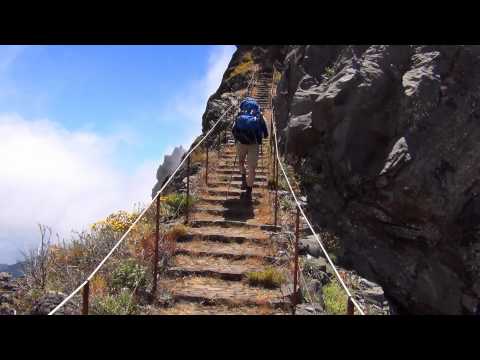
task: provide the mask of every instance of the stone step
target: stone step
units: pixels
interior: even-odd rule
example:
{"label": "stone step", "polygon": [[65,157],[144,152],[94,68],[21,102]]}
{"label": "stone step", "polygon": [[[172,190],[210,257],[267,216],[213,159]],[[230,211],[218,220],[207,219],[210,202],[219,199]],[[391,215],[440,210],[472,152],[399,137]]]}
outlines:
{"label": "stone step", "polygon": [[236,204],[233,206],[229,206],[225,203],[220,205],[200,205],[196,204],[194,210],[197,213],[205,213],[217,216],[222,216],[226,219],[237,220],[231,218],[235,217],[240,217],[245,216],[243,217],[254,216],[258,213],[259,209],[257,209],[250,207],[243,207]]}
{"label": "stone step", "polygon": [[280,290],[251,287],[244,283],[227,281],[215,278],[201,277],[192,276],[184,279],[166,280],[162,281],[159,285],[164,287],[170,291],[176,303],[177,302],[188,302],[214,306],[222,305],[239,306],[264,306],[272,308],[288,310],[290,307],[290,301],[283,296]]}
{"label": "stone step", "polygon": [[[233,167],[233,162],[230,164],[220,164],[216,165],[216,169],[228,170],[232,170],[239,169],[238,162],[237,163],[235,167]],[[268,170],[267,166],[264,165],[262,166],[262,161],[259,160],[256,169],[256,171],[266,171]],[[265,164],[266,162],[265,160],[263,163]]]}
{"label": "stone step", "polygon": [[[216,172],[218,174],[226,174],[241,175],[240,171],[237,169],[234,168],[230,169],[217,169]],[[266,176],[268,173],[267,169],[259,169],[261,170],[256,170],[255,173],[257,174]]]}
{"label": "stone step", "polygon": [[[238,188],[230,187],[230,189],[216,188],[211,188],[206,190],[206,193],[210,195],[221,196],[226,196],[224,197],[231,196],[242,196],[245,194],[245,190],[242,190]],[[253,196],[256,197],[263,197],[265,196],[264,189],[257,188],[253,187],[252,192]]]}
{"label": "stone step", "polygon": [[261,246],[250,243],[230,243],[222,244],[218,242],[210,241],[203,241],[197,240],[195,241],[177,243],[175,253],[176,254],[181,254],[198,257],[220,257],[235,260],[244,260],[248,258],[255,258],[260,259],[266,262],[271,263],[274,259],[271,253],[268,252],[266,248]]}
{"label": "stone step", "polygon": [[170,277],[182,277],[195,276],[212,277],[230,281],[240,281],[244,278],[245,274],[243,271],[238,272],[235,268],[230,270],[219,270],[215,268],[209,267],[200,268],[188,266],[183,266],[181,267],[171,267],[166,270],[166,275]]}
{"label": "stone step", "polygon": [[[240,184],[241,182],[241,174],[237,174],[239,175],[214,175],[210,177],[209,176],[209,183],[211,182],[210,181],[215,182],[215,181],[224,182],[227,184],[231,179],[232,183],[236,183]],[[263,184],[267,184],[268,180],[268,176],[262,175],[256,175],[254,181],[254,186],[258,186],[262,187]]]}
{"label": "stone step", "polygon": [[179,277],[186,276],[195,276],[212,277],[230,281],[240,281],[246,277],[248,272],[257,271],[261,271],[268,265],[260,258],[254,258],[238,260],[232,260],[219,257],[200,257],[185,255],[176,255],[174,258],[174,266],[167,269],[167,276]]}
{"label": "stone step", "polygon": [[[221,205],[225,204],[225,202],[232,200],[234,199],[230,198],[228,200],[225,196],[204,195],[200,196],[197,204],[200,205],[200,204]],[[253,205],[260,205],[260,200],[254,196],[249,202]]]}
{"label": "stone step", "polygon": [[203,241],[224,243],[233,244],[235,243],[240,244],[249,243],[261,245],[269,244],[269,239],[267,235],[255,229],[249,229],[247,232],[243,229],[230,229],[227,233],[224,228],[209,227],[205,227],[200,229],[191,229],[188,234],[178,237],[176,242],[180,243],[194,241]]}
{"label": "stone step", "polygon": [[168,307],[156,307],[146,314],[151,315],[288,315],[292,313],[289,311],[267,306],[252,306],[235,304],[231,305],[223,305],[219,304],[215,305],[208,305],[208,302],[204,301],[204,304],[180,300],[172,306]]}
{"label": "stone step", "polygon": [[[221,155],[221,159],[223,162],[228,161],[229,161],[232,166],[235,161],[235,158],[237,158],[236,165],[238,165],[238,156],[234,153],[229,153],[227,154],[223,154]],[[266,152],[266,150],[264,146],[264,153],[261,155],[259,155],[258,162],[259,163],[268,161],[268,155]]]}
{"label": "stone step", "polygon": [[195,219],[190,222],[190,226],[195,228],[196,227],[201,227],[205,226],[210,227],[222,227],[227,228],[236,227],[240,227],[252,229],[260,229],[266,231],[280,231],[281,227],[277,225],[277,226],[269,224],[253,224],[241,221],[229,220],[222,220],[200,219]]}
{"label": "stone step", "polygon": [[[211,187],[228,187],[230,184],[230,188],[240,189],[241,187],[242,182],[240,181],[234,181],[232,180],[231,182],[227,181],[213,181],[209,179],[208,186]],[[259,188],[267,188],[267,182],[265,181],[259,182],[255,182],[254,180],[254,187]]]}

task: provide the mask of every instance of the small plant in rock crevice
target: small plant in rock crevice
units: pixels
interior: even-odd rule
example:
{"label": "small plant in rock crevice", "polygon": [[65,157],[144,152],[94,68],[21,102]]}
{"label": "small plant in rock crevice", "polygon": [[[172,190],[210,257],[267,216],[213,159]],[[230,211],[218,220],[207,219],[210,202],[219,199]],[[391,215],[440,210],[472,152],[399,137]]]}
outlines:
{"label": "small plant in rock crevice", "polygon": [[326,312],[331,314],[340,315],[345,315],[347,308],[347,296],[344,290],[341,286],[337,281],[332,281],[322,288]]}
{"label": "small plant in rock crevice", "polygon": [[112,276],[111,285],[113,289],[118,290],[125,288],[127,288],[133,291],[133,290],[144,287],[146,283],[146,268],[139,264],[133,259],[129,259],[119,264],[117,268],[113,271]]}
{"label": "small plant in rock crevice", "polygon": [[331,78],[335,75],[335,70],[333,66],[329,66],[325,67],[325,72],[323,76],[325,80],[329,80]]}
{"label": "small plant in rock crevice", "polygon": [[[168,209],[167,210],[169,215],[174,217],[177,216],[182,215],[185,213],[187,206],[187,195],[183,193],[173,193],[168,195],[167,195],[164,201]],[[197,197],[190,195],[188,199],[188,204],[190,208],[197,202]]]}
{"label": "small plant in rock crevice", "polygon": [[137,304],[131,291],[127,289],[123,289],[117,294],[110,294],[97,298],[92,302],[91,313],[98,315],[134,315],[138,313],[139,309]]}
{"label": "small plant in rock crevice", "polygon": [[284,275],[278,270],[273,267],[267,267],[264,271],[252,272],[247,273],[248,282],[250,286],[262,286],[266,288],[276,288],[282,285],[286,280]]}

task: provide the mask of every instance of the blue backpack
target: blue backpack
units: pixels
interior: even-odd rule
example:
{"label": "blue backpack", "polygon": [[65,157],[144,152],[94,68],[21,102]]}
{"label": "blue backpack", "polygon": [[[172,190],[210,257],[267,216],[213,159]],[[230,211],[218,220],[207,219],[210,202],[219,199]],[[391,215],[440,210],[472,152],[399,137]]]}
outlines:
{"label": "blue backpack", "polygon": [[234,126],[232,130],[234,138],[242,144],[248,145],[257,143],[258,134],[259,130],[259,122],[257,116],[252,115],[244,113],[240,113],[237,117]]}
{"label": "blue backpack", "polygon": [[254,115],[258,115],[260,111],[259,105],[257,103],[253,98],[247,97],[241,102],[240,106],[240,110],[242,113],[246,113]]}

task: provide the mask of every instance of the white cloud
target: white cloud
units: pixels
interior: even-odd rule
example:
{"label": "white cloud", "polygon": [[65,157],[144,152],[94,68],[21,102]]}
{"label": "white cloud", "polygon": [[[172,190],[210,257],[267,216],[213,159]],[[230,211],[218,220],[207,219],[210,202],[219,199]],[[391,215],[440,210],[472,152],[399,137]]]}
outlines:
{"label": "white cloud", "polygon": [[120,144],[125,144],[119,136],[102,137],[92,133],[81,131],[68,131],[50,120],[40,120],[28,121],[17,115],[0,115],[0,202],[0,263],[17,261],[19,251],[38,244],[39,236],[37,223],[48,225],[67,239],[72,229],[79,230],[115,211],[122,209],[131,210],[135,203],[149,201],[158,163],[147,162],[132,170],[130,174],[121,171],[113,165],[115,152]]}

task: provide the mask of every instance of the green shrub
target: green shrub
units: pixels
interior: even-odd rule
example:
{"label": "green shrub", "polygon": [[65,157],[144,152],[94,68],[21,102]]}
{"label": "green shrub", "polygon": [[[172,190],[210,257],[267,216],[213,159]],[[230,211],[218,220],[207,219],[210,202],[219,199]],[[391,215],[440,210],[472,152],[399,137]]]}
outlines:
{"label": "green shrub", "polygon": [[323,294],[326,312],[331,314],[342,315],[346,314],[347,306],[347,301],[348,297],[344,290],[341,286],[337,281],[331,281],[330,283],[323,287]]}
{"label": "green shrub", "polygon": [[99,315],[132,315],[138,313],[138,309],[137,305],[134,300],[132,292],[124,288],[120,293],[113,295],[107,295],[99,298],[94,301],[92,305],[92,313]]}
{"label": "green shrub", "polygon": [[[187,202],[187,198],[186,194],[180,193],[173,193],[168,195],[167,195],[165,199],[165,203],[168,208],[168,212],[170,216],[181,215],[186,211]],[[193,196],[189,196],[188,201],[188,205],[191,207],[196,203],[197,199]]]}
{"label": "green shrub", "polygon": [[326,67],[325,70],[325,75],[324,75],[326,79],[329,79],[334,76],[335,72],[333,66],[329,66],[331,67]]}
{"label": "green shrub", "polygon": [[262,286],[266,288],[275,288],[280,286],[285,282],[285,278],[283,274],[278,270],[272,267],[267,267],[265,270],[257,272],[251,272],[247,273],[247,277],[249,285],[254,286]]}
{"label": "green shrub", "polygon": [[281,208],[289,211],[294,210],[296,207],[294,200],[288,195],[280,198],[280,204]]}
{"label": "green shrub", "polygon": [[112,273],[112,280],[111,285],[114,290],[119,290],[125,288],[127,288],[133,291],[136,288],[143,288],[146,284],[146,268],[137,263],[134,259],[128,259],[120,264]]}

